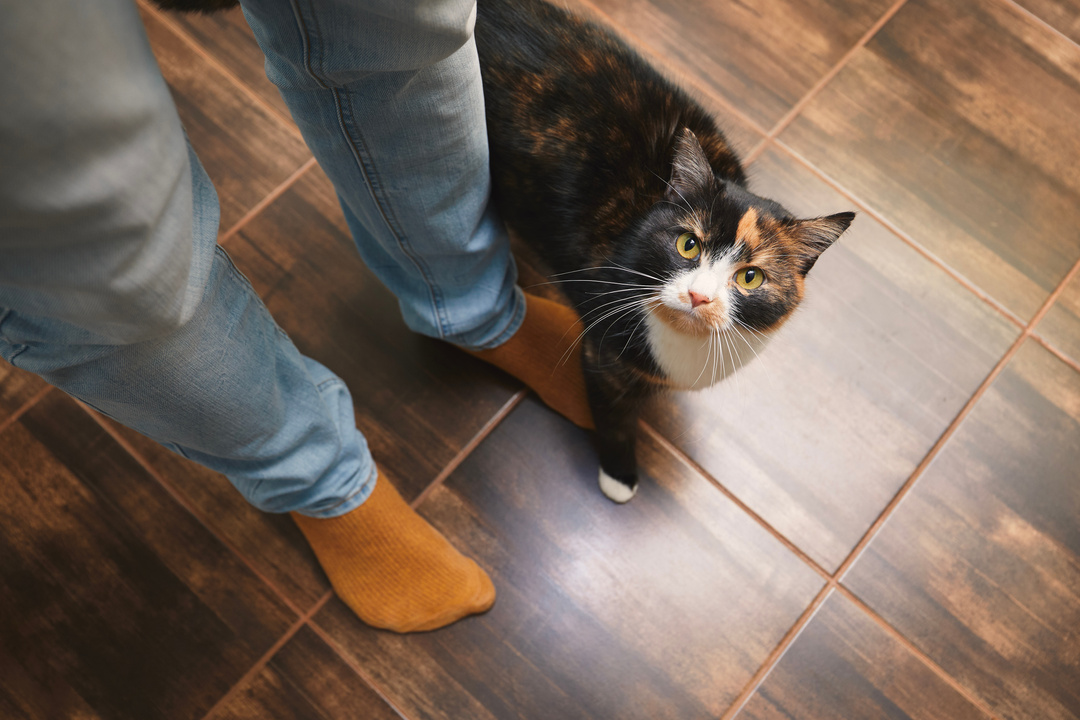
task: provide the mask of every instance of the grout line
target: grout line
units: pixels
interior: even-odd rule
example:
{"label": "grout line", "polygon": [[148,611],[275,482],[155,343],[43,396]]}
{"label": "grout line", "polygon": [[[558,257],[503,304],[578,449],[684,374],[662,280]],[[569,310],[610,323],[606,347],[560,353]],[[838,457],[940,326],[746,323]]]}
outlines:
{"label": "grout line", "polygon": [[196,39],[166,13],[148,2],[139,2],[142,9],[164,25],[202,59],[226,78],[229,82],[237,87],[260,107],[282,123],[291,134],[302,139],[302,135],[292,118],[283,114],[279,109],[268,102],[243,81],[230,69],[214,56]]}
{"label": "grout line", "polygon": [[311,157],[280,184],[272,190],[253,207],[218,239],[218,244],[223,244],[242,229],[246,224],[282,195],[312,167],[316,164],[315,158]]}
{"label": "grout line", "polygon": [[833,585],[831,580],[819,592],[771,652],[752,677],[747,681],[742,690],[719,720],[730,720],[738,714],[768,676],[779,660],[820,608],[831,592]]}
{"label": "grout line", "polygon": [[1079,43],[1057,28],[1025,7],[1015,0],[1004,0],[1005,3],[1011,6],[1032,21],[1074,46],[1080,46]]}
{"label": "grout line", "polygon": [[1063,351],[1056,347],[1051,342],[1039,335],[1032,333],[1030,338],[1037,342],[1063,362],[1079,373],[1080,371],[1080,363],[1069,356]]}
{"label": "grout line", "polygon": [[612,28],[616,29],[619,36],[630,46],[632,50],[645,58],[649,63],[666,72],[666,76],[678,85],[689,87],[722,107],[739,121],[766,139],[768,131],[716,90],[701,84],[695,73],[685,70],[666,59],[627,27],[616,21],[606,12],[597,6],[593,0],[576,0],[579,5],[586,7],[599,19],[603,20]]}
{"label": "grout line", "polygon": [[51,385],[47,385],[32,396],[11,414],[6,418],[0,421],[0,433],[2,433],[15,423],[53,389]]}
{"label": "grout line", "polygon": [[741,163],[749,179],[749,169],[765,152],[769,147],[777,144],[777,141],[770,137],[766,136],[762,141],[757,144]]}
{"label": "grout line", "polygon": [[[410,720],[405,712],[397,706],[375,681],[371,677],[350,655],[346,653],[341,645],[324,630],[316,624],[309,621],[307,626],[321,638],[330,648],[381,700],[404,720]],[[399,637],[403,636],[387,631],[381,631],[371,630],[375,632],[384,632]],[[332,591],[327,596],[326,600],[332,595]]]}
{"label": "grout line", "polygon": [[220,543],[235,556],[291,610],[298,615],[303,614],[299,607],[272,581],[253,564],[243,552],[206,522],[201,515],[185,496],[163,477],[144,456],[95,411],[76,399],[77,404],[123,449],[184,509],[212,535]]}
{"label": "grout line", "polygon": [[835,577],[826,570],[760,515],[751,508],[679,448],[672,443],[647,422],[641,419],[640,424],[662,447],[690,468],[707,479],[726,497],[789,550],[796,555],[827,581]]}
{"label": "grout line", "polygon": [[504,404],[484,425],[443,469],[429,485],[409,504],[415,510],[468,456],[525,397],[529,392],[526,387],[514,393]]}
{"label": "grout line", "polygon": [[837,192],[855,204],[864,212],[898,237],[925,258],[940,268],[961,285],[985,303],[989,305],[1010,322],[1020,328],[1025,328],[1027,324],[1011,311],[994,299],[936,255],[914,239],[882,214],[781,140],[773,139],[772,144],[788,155]]}
{"label": "grout line", "polygon": [[843,69],[854,55],[867,44],[878,31],[897,13],[907,0],[897,0],[863,35],[840,59],[778,122],[768,134],[768,139],[774,139],[782,132],[820,91],[829,82]]}
{"label": "grout line", "polygon": [[1035,328],[1043,318],[1073,279],[1080,274],[1080,259],[1078,259],[1051,293],[1029,323],[1028,334],[1032,334]]}
{"label": "grout line", "polygon": [[[841,579],[871,542],[903,499],[912,489],[925,470],[937,456],[994,381],[1020,349],[1027,338],[1033,337],[1033,329],[1080,270],[1080,260],[1078,260],[1045,300],[1033,318],[975,391],[933,446],[846,558],[835,573],[827,574],[827,583],[751,679],[721,720],[729,720],[739,711],[756,691],[813,613],[832,589],[837,589],[853,600],[892,637],[897,639],[949,685],[959,690],[963,696],[992,717],[995,717],[954,678],[921,651],[915,645],[841,584]],[[751,516],[788,546],[789,542],[755,513],[746,509]],[[823,570],[811,560],[810,567],[820,574]],[[723,491],[727,490],[705,473]],[[808,560],[805,554],[798,550],[799,557]],[[660,436],[668,447],[675,447]],[[692,460],[690,465],[699,468]]]}
{"label": "grout line", "polygon": [[885,630],[937,676],[945,682],[969,702],[993,720],[998,720],[994,712],[979,698],[957,680],[943,668],[859,598],[849,589],[842,585],[838,584],[837,591],[857,606],[861,611]]}
{"label": "grout line", "polygon": [[210,720],[219,709],[223,707],[253,678],[264,669],[273,657],[307,622],[325,603],[332,593],[328,592],[321,598],[306,612],[293,623],[290,627],[216,703],[211,707],[202,720]]}
{"label": "grout line", "polygon": [[895,509],[914,486],[925,470],[933,461],[993,382],[1019,350],[1030,331],[1025,329],[999,360],[962,408],[883,510],[871,525],[837,570],[834,576],[839,581],[873,539]]}

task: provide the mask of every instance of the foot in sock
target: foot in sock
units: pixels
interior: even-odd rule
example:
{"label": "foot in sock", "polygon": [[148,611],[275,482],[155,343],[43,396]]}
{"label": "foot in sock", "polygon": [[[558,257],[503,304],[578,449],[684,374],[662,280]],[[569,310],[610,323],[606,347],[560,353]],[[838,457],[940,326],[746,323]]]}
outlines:
{"label": "foot in sock", "polygon": [[537,393],[546,404],[580,427],[592,429],[593,423],[587,399],[584,378],[576,345],[583,330],[583,326],[575,311],[561,304],[536,296],[526,294],[526,314],[521,327],[507,342],[494,348],[469,353],[494,365],[516,377]]}
{"label": "foot in sock", "polygon": [[432,630],[449,624],[466,616],[487,611],[494,603],[495,591],[489,577],[475,562],[459,553],[443,536],[407,505],[391,484],[380,475],[371,496],[360,506],[342,516],[324,519],[291,514],[315,552],[338,596],[368,625],[403,633]]}

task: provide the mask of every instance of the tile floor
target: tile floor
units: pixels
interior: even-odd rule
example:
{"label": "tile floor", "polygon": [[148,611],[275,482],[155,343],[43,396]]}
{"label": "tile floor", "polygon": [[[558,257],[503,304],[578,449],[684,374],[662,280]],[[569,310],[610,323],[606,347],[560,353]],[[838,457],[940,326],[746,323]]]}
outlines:
{"label": "tile floor", "polygon": [[184,18],[143,8],[147,31],[193,142],[222,196],[221,241],[301,349],[341,374],[355,395],[357,418],[384,470],[421,512],[487,569],[500,591],[494,610],[436,633],[403,637],[366,628],[339,603],[290,520],[252,511],[224,480],[91,413],[22,371],[0,364],[0,718],[406,718],[562,720],[572,718],[902,718],[1080,719],[1080,45],[1080,4],[1074,0],[576,0],[575,7],[606,22],[713,109],[747,159],[755,188],[806,214],[858,209],[855,227],[814,269],[805,307],[758,363],[715,390],[656,402],[641,425],[642,490],[629,506],[611,505],[595,489],[596,459],[587,435],[548,411],[513,381],[449,347],[408,333],[393,300],[357,259],[332,192],[261,69],[262,58],[240,13]]}

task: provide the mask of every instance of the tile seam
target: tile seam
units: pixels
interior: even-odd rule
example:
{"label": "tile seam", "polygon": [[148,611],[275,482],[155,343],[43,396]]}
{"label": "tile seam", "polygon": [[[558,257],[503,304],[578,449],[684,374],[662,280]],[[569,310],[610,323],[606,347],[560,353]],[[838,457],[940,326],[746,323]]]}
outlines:
{"label": "tile seam", "polygon": [[[412,720],[383,690],[360,665],[347,654],[339,643],[310,618],[307,623],[308,627],[320,637],[337,657],[343,662],[389,707],[404,720]],[[326,599],[333,594],[331,590]]]}
{"label": "tile seam", "polygon": [[889,22],[908,0],[897,0],[885,12],[859,39],[854,46],[848,49],[838,62],[807,91],[800,99],[773,127],[767,137],[771,140],[776,138],[802,111],[833,78],[844,68],[855,54],[869,43],[872,38]]}
{"label": "tile seam", "polygon": [[837,583],[836,587],[838,592],[858,607],[867,617],[878,625],[890,636],[904,647],[926,667],[945,682],[966,700],[993,720],[998,720],[997,715],[979,698],[972,692],[964,686],[916,645],[860,599],[854,592],[841,583]]}
{"label": "tile seam", "polygon": [[641,420],[640,424],[662,447],[673,455],[682,463],[706,479],[740,510],[785,547],[794,554],[826,581],[833,579],[832,575],[793,542],[755,511],[709,472],[702,467],[681,449],[676,446],[645,420]]}
{"label": "tile seam", "polygon": [[207,523],[203,516],[188,500],[184,495],[162,476],[145,457],[93,410],[81,402],[76,401],[79,406],[130,456],[147,472],[170,497],[228,551],[237,558],[257,578],[290,610],[298,616],[304,612],[268,577],[257,568],[247,555]]}
{"label": "tile seam", "polygon": [[7,417],[0,421],[0,434],[18,422],[20,418],[28,412],[53,389],[51,385],[48,385],[37,392],[15,410]]}
{"label": "tile seam", "polygon": [[[1015,356],[1028,338],[1037,338],[1033,333],[1034,328],[1064,290],[1073,277],[1080,272],[1079,258],[1057,286],[1044,301],[1028,326],[1024,327],[1021,333],[976,390],[942,435],[919,464],[852,550],[829,582],[858,604],[876,622],[906,647],[917,650],[914,654],[928,667],[953,687],[962,687],[961,683],[930,658],[917,648],[914,643],[881,617],[842,583],[842,579],[877,535],[904,499],[915,487],[927,468],[936,458],[998,376]],[[990,716],[995,717],[969,690],[962,690],[962,695]]]}
{"label": "tile seam", "polygon": [[217,242],[222,245],[228,240],[237,234],[251,221],[270,205],[284,194],[305,174],[316,164],[315,158],[311,157],[298,168],[262,198],[225,232],[219,237]]}
{"label": "tile seam", "polygon": [[781,140],[773,139],[772,144],[808,170],[826,184],[847,199],[930,262],[941,269],[959,284],[989,306],[1010,323],[1019,328],[1025,328],[1028,324],[946,262],[910,236],[867,202],[863,200],[845,186]]}
{"label": "tile seam", "polygon": [[[749,700],[772,671],[780,659],[831,592],[835,590],[854,597],[840,581],[877,534],[905,497],[909,494],[923,474],[993,382],[1018,352],[1027,338],[1033,336],[1033,329],[1064,290],[1073,277],[1080,273],[1080,260],[1078,260],[1045,300],[1033,317],[1031,324],[1023,328],[1020,334],[983,381],[949,425],[835,572],[829,575],[826,584],[774,650],[769,655],[722,718],[728,720],[734,717]],[[920,650],[915,656],[953,688],[960,686],[960,682],[926,656],[924,661]],[[913,643],[882,619],[878,624],[906,647],[913,647]],[[982,703],[974,699],[969,691],[964,690],[961,694],[993,718],[993,713],[986,712]],[[799,557],[805,561],[806,553],[798,552]],[[718,485],[708,472],[703,474]],[[819,572],[815,562],[810,567]],[[778,532],[771,530],[772,534],[782,536]],[[691,459],[692,467],[699,468]],[[865,606],[860,599],[859,606]],[[876,613],[868,615],[873,619]]]}
{"label": "tile seam", "polygon": [[912,472],[847,556],[833,576],[839,581],[854,564],[895,510],[914,487],[926,469],[937,457],[988,389],[1020,349],[1029,332],[1024,329],[991,370]]}
{"label": "tile seam", "polygon": [[618,22],[590,0],[577,0],[580,4],[590,9],[597,17],[602,19],[611,27],[616,29],[620,37],[636,52],[644,57],[649,63],[666,72],[665,76],[678,86],[688,86],[731,113],[738,120],[760,135],[762,141],[768,137],[768,130],[751,118],[731,101],[717,91],[702,84],[694,74],[666,60],[647,43],[642,40],[639,36],[624,25]]}
{"label": "tile seam", "polygon": [[1058,348],[1049,340],[1035,332],[1030,335],[1031,339],[1037,342],[1057,358],[1079,373],[1080,373],[1080,361],[1075,360],[1062,350]]}
{"label": "tile seam", "polygon": [[261,671],[265,668],[277,653],[309,620],[328,600],[332,593],[327,592],[293,623],[285,632],[241,677],[210,709],[203,717],[203,720],[209,720]]}
{"label": "tile seam", "polygon": [[178,24],[166,13],[145,0],[139,0],[139,4],[142,8],[165,26],[195,53],[229,81],[233,85],[262,109],[270,114],[295,137],[302,139],[302,135],[291,118],[284,115],[280,110],[269,103],[236,75],[223,63],[213,55],[187,31]]}
{"label": "tile seam", "polygon": [[523,400],[529,391],[526,387],[517,391],[499,408],[458,452],[439,473],[409,505],[416,510],[425,499],[459,466]]}
{"label": "tile seam", "polygon": [[1080,47],[1080,43],[1073,39],[1057,28],[1015,0],[1002,0],[1005,5],[1008,5],[1037,24],[1075,47]]}
{"label": "tile seam", "polygon": [[719,720],[732,720],[754,696],[759,688],[773,671],[781,658],[821,608],[833,590],[835,583],[831,580],[821,588],[807,607],[774,648],[747,682]]}

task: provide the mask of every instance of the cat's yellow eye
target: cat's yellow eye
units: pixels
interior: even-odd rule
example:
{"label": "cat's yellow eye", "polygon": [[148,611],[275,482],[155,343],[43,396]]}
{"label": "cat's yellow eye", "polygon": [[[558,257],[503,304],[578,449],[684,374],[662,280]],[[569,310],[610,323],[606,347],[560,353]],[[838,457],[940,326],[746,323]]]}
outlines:
{"label": "cat's yellow eye", "polygon": [[696,237],[691,233],[683,233],[676,239],[676,247],[680,255],[685,258],[691,260],[695,260],[699,257],[701,250],[700,243]]}
{"label": "cat's yellow eye", "polygon": [[753,267],[749,267],[741,269],[737,272],[735,278],[738,285],[744,289],[751,290],[758,288],[763,282],[765,278],[763,271],[759,268]]}

